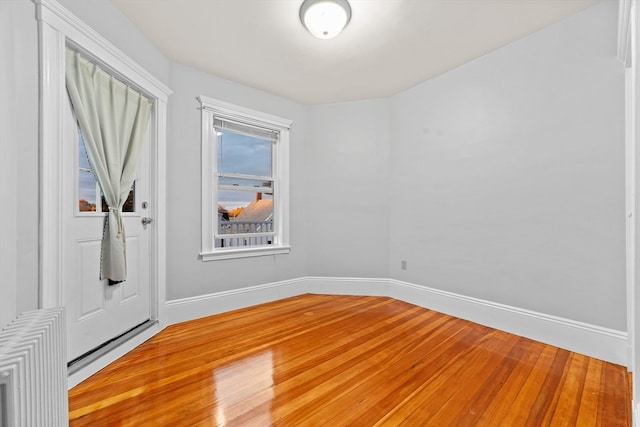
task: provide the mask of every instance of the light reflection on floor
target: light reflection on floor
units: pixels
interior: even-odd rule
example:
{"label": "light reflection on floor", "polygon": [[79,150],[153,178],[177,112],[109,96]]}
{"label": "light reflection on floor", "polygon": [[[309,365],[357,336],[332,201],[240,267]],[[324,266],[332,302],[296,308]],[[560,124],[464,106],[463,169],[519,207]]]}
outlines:
{"label": "light reflection on floor", "polygon": [[[214,375],[216,408],[215,415],[217,425],[221,426],[226,425],[226,420],[235,418],[251,409],[242,407],[244,403],[252,399],[252,407],[256,405],[257,394],[262,403],[270,402],[274,397],[273,362],[273,355],[271,350],[266,350],[215,370]],[[251,383],[251,387],[246,386]]]}

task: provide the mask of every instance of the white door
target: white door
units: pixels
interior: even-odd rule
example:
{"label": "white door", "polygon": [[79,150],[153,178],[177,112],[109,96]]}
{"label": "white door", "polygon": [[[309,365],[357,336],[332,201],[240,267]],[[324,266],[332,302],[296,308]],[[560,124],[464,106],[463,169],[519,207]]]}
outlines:
{"label": "white door", "polygon": [[100,280],[100,253],[102,232],[105,218],[99,190],[90,171],[83,144],[79,136],[77,125],[73,117],[68,96],[65,103],[61,173],[62,237],[60,244],[62,264],[62,281],[64,288],[67,312],[68,361],[74,360],[150,319],[150,235],[153,225],[142,225],[142,218],[149,216],[150,209],[149,190],[150,184],[149,161],[150,143],[148,133],[142,150],[138,173],[130,197],[123,210],[123,222],[126,235],[127,281],[109,287],[107,280]]}

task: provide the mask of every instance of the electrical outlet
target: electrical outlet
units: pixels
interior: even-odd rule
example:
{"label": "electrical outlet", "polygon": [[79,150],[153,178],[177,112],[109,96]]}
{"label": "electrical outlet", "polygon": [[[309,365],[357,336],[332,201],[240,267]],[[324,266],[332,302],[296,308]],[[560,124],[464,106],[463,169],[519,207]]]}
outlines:
{"label": "electrical outlet", "polygon": [[405,260],[401,260],[401,269],[403,270],[407,270],[407,261]]}

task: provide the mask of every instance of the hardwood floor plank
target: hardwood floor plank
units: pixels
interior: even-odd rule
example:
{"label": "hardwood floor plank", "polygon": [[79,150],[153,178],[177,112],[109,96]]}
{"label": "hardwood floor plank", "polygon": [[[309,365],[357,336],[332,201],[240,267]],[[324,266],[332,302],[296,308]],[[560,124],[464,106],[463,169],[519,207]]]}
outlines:
{"label": "hardwood floor plank", "polygon": [[582,393],[580,401],[580,406],[576,420],[576,425],[593,426],[597,426],[597,420],[603,415],[598,413],[598,403],[601,393],[605,393],[604,385],[600,383],[603,367],[603,363],[595,359],[589,359],[586,370]]}
{"label": "hardwood floor plank", "polygon": [[550,426],[556,426],[558,427],[576,425],[588,366],[588,358],[584,356],[572,353],[568,361],[568,369],[566,379],[561,385],[558,395],[558,400],[557,405],[551,417]]}
{"label": "hardwood floor plank", "polygon": [[388,298],[349,296],[303,295],[171,326],[70,391],[70,426],[297,426],[318,425],[399,426],[521,426],[527,425],[590,426],[630,426],[630,379],[624,368]]}
{"label": "hardwood floor plank", "polygon": [[[424,402],[413,412],[407,416],[401,425],[410,426],[425,420],[429,421],[428,425],[439,426],[451,425],[457,416],[461,415],[462,407],[471,400],[472,396],[477,393],[480,387],[493,372],[492,366],[500,359],[500,352],[503,347],[512,345],[498,337],[500,331],[490,330],[462,357],[456,358],[456,364],[445,370],[439,375],[445,380],[440,386],[424,397],[430,396],[428,400],[420,399]],[[517,337],[511,335],[512,341],[516,341]]]}
{"label": "hardwood floor plank", "polygon": [[510,410],[514,406],[514,402],[524,384],[534,367],[545,346],[541,343],[522,338],[519,346],[520,354],[514,358],[515,365],[506,381],[497,392],[487,408],[482,414],[478,423],[479,426],[500,426],[503,418]]}
{"label": "hardwood floor plank", "polygon": [[605,374],[603,379],[604,385],[604,392],[600,393],[599,405],[603,408],[602,425],[621,426],[629,425],[630,419],[630,415],[627,409],[628,403],[628,397],[626,391],[629,387],[627,374],[611,364],[606,364],[604,367]]}
{"label": "hardwood floor plank", "polygon": [[[348,423],[352,418],[366,425],[370,407],[375,406],[380,409],[384,407],[392,408],[414,389],[416,380],[425,366],[435,371],[438,365],[446,363],[444,355],[449,348],[455,344],[455,340],[442,340],[441,336],[446,333],[451,337],[462,332],[454,322],[447,322],[420,341],[421,333],[410,336],[401,348],[393,347],[384,349],[374,356],[364,360],[363,368],[354,370],[350,381],[335,391],[335,399],[333,394],[327,394],[324,398],[316,401],[312,413],[305,412],[298,414],[298,418],[289,419],[286,421],[299,422],[307,416],[319,420],[329,420],[338,414],[340,423]],[[349,405],[349,411],[345,411],[345,405]]]}
{"label": "hardwood floor plank", "polygon": [[[521,389],[517,391],[516,397],[513,401],[512,405],[509,407],[498,425],[511,426],[524,426],[535,403],[539,395],[544,392],[542,388],[548,370],[556,354],[559,349],[549,346],[544,347]],[[523,411],[522,408],[527,408],[527,411]]]}
{"label": "hardwood floor plank", "polygon": [[378,421],[378,425],[398,425],[409,416],[422,408],[425,419],[429,418],[440,408],[438,404],[429,404],[427,408],[423,408],[424,402],[433,399],[446,399],[447,395],[443,390],[448,384],[450,379],[448,375],[462,368],[464,361],[462,355],[470,351],[471,347],[469,343],[474,341],[485,333],[484,329],[473,328],[468,331],[456,324],[457,330],[453,338],[447,341],[449,345],[445,347],[437,354],[430,355],[431,359],[424,364],[424,379],[416,383],[411,382],[411,375],[398,390],[402,391],[403,399],[390,409],[384,417]]}
{"label": "hardwood floor plank", "polygon": [[457,415],[447,423],[460,426],[477,425],[481,422],[482,415],[489,407],[520,362],[530,340],[503,333],[508,338],[513,338],[511,347],[505,339],[505,343],[494,352],[494,358],[490,359],[485,368],[486,375],[475,375],[468,380],[479,385],[473,389],[465,388],[466,394],[459,395],[454,403],[457,409],[449,412]]}
{"label": "hardwood floor plank", "polygon": [[536,397],[530,410],[529,415],[524,425],[531,426],[548,425],[550,416],[552,414],[559,397],[559,386],[563,379],[567,362],[570,356],[570,352],[562,349],[558,349],[553,360],[550,365],[546,370],[546,374],[540,390]]}

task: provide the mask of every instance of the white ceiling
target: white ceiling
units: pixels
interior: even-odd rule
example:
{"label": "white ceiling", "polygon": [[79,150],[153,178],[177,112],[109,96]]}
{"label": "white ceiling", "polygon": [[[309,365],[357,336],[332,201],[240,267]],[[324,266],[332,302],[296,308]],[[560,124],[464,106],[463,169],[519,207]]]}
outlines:
{"label": "white ceiling", "polygon": [[257,88],[306,104],[329,103],[390,96],[490,52],[599,2],[601,0],[351,0],[352,20],[340,35],[330,40],[316,39],[307,32],[299,21],[299,7],[303,0],[111,0],[164,54],[172,60],[242,84]]}

